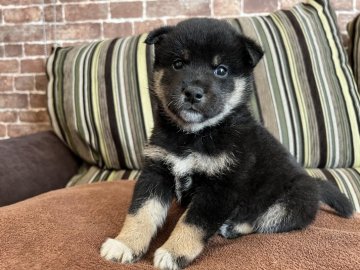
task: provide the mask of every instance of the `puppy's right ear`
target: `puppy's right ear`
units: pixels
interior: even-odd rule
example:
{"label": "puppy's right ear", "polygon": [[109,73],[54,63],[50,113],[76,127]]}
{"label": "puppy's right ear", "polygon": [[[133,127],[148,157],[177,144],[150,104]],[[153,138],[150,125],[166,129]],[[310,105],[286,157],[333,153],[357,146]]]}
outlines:
{"label": "puppy's right ear", "polygon": [[145,40],[145,43],[150,45],[159,43],[166,35],[167,34],[172,31],[174,27],[172,26],[165,26],[156,29],[150,32]]}
{"label": "puppy's right ear", "polygon": [[250,58],[250,64],[253,69],[261,59],[263,57],[264,53],[263,49],[253,40],[249,38],[245,37],[243,37],[244,43],[245,41],[245,46],[249,54]]}

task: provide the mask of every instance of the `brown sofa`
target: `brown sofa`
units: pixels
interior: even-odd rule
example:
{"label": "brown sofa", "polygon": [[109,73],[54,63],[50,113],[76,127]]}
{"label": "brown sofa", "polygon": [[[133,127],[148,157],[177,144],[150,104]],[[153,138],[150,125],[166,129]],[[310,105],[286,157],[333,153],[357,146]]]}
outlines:
{"label": "brown sofa", "polygon": [[[58,270],[79,269],[153,269],[151,264],[153,252],[166,240],[183,210],[173,204],[163,230],[158,233],[144,259],[132,265],[123,265],[106,261],[99,256],[99,248],[106,237],[115,236],[121,228],[131,197],[134,181],[112,182],[79,186],[49,192],[38,196],[0,209],[0,238],[1,242],[0,263],[0,269],[54,269]],[[234,240],[227,240],[217,236],[213,237],[202,255],[187,269],[242,269],[246,270],[259,269],[315,269],[319,270],[340,269],[359,269],[360,261],[360,217],[358,213],[354,218],[347,220],[338,217],[330,211],[325,209],[320,212],[314,224],[305,230],[301,231],[279,234],[257,234],[245,236]]]}

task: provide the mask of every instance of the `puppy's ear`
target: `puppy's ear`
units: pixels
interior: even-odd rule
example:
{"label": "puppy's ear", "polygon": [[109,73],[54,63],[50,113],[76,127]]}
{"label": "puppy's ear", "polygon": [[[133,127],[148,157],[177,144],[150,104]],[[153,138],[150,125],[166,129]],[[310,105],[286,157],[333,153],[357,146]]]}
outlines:
{"label": "puppy's ear", "polygon": [[246,48],[250,56],[250,65],[251,65],[253,69],[261,59],[263,56],[264,52],[262,49],[256,42],[249,38],[243,36],[242,38]]}
{"label": "puppy's ear", "polygon": [[165,26],[156,29],[150,32],[145,40],[145,43],[150,45],[159,43],[166,35],[167,34],[172,31],[174,27],[172,26]]}

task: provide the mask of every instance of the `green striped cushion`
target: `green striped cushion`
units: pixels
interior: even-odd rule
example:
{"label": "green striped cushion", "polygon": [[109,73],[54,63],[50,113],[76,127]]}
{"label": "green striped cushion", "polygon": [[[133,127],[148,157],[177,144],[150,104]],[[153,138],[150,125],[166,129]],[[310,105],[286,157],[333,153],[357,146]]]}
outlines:
{"label": "green striped cushion", "polygon": [[[317,178],[326,179],[332,182],[349,198],[350,198],[353,205],[357,212],[360,212],[360,168],[337,168],[333,169],[305,169],[312,176]],[[96,166],[90,166],[84,165],[82,168],[80,173],[72,178],[66,186],[71,186],[104,181],[125,180],[130,180],[137,179],[139,176],[141,171],[137,170],[112,170],[100,169]]]}
{"label": "green striped cushion", "polygon": [[[314,177],[330,181],[336,185],[350,200],[357,212],[360,212],[360,168],[346,168],[324,169],[310,169],[306,169],[307,173]],[[105,181],[126,180],[137,180],[142,170],[113,170],[101,169],[96,166],[92,166],[84,164],[81,168],[79,173],[70,180],[67,185],[68,187],[77,185],[93,183]]]}
{"label": "green striped cushion", "polygon": [[354,73],[355,80],[359,90],[360,88],[360,35],[360,13],[359,15],[355,17],[352,21],[348,23],[347,28],[348,33],[349,35],[350,41],[348,45],[348,49],[349,61]]}
{"label": "green striped cushion", "polygon": [[298,4],[291,9],[278,11],[267,16],[246,17],[230,21],[238,30],[257,41],[265,50],[264,60],[260,62],[255,71],[256,93],[252,103],[254,112],[275,137],[279,139],[296,158],[298,162],[308,168],[341,167],[360,167],[360,138],[359,131],[360,107],[359,96],[345,52],[342,46],[334,15],[327,1],[309,1],[305,4]]}
{"label": "green striped cushion", "polygon": [[83,164],[80,169],[78,174],[71,178],[69,182],[67,183],[67,187],[84,184],[88,184],[93,183],[105,181],[126,180],[137,180],[140,175],[141,170],[125,170],[101,169],[97,166],[92,166],[87,164]]}
{"label": "green striped cushion", "polygon": [[119,170],[124,169],[140,169],[143,146],[146,140],[150,135],[153,124],[148,86],[148,70],[152,66],[146,64],[151,60],[145,58],[151,54],[146,53],[147,48],[144,43],[145,35],[95,42],[90,44],[77,47],[56,48],[47,62],[47,69],[49,77],[48,92],[48,106],[53,128],[59,137],[79,156],[88,163],[103,168]]}

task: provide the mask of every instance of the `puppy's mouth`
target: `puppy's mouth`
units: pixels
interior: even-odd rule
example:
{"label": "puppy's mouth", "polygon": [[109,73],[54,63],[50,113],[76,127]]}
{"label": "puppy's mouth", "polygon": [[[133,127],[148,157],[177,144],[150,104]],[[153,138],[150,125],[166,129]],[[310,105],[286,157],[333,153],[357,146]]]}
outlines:
{"label": "puppy's mouth", "polygon": [[170,112],[171,113],[182,122],[189,124],[201,123],[206,119],[205,115],[201,108],[196,104],[192,104],[188,102],[184,102],[184,100],[179,101],[175,102],[170,102],[168,106],[167,106]]}
{"label": "puppy's mouth", "polygon": [[180,116],[182,120],[188,123],[198,123],[202,122],[204,118],[203,114],[202,114],[198,111],[192,108],[188,108],[190,109],[184,109],[179,112],[179,116]]}

